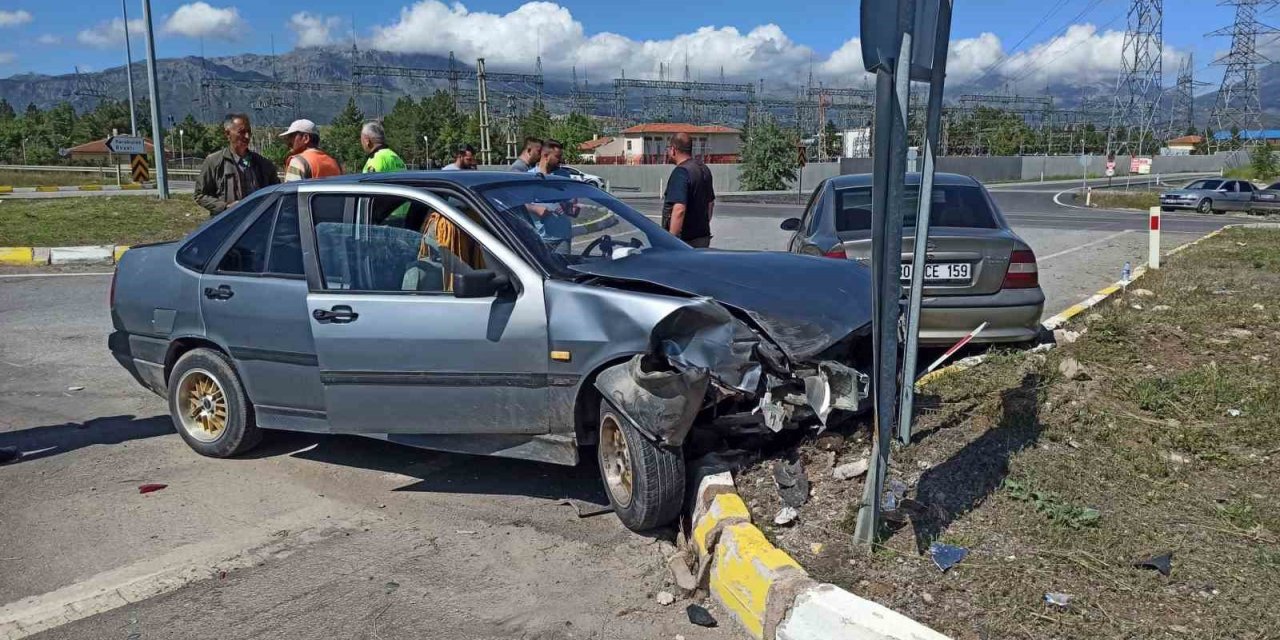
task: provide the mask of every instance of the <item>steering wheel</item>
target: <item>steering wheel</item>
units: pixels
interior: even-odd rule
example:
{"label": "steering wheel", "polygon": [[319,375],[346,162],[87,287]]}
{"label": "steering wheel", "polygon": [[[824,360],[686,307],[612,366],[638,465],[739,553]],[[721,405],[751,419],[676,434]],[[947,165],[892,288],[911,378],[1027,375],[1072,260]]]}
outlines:
{"label": "steering wheel", "polygon": [[600,248],[600,257],[608,259],[612,256],[613,240],[610,235],[604,234],[592,241],[586,246],[582,252],[582,257],[590,257],[591,252],[596,248]]}

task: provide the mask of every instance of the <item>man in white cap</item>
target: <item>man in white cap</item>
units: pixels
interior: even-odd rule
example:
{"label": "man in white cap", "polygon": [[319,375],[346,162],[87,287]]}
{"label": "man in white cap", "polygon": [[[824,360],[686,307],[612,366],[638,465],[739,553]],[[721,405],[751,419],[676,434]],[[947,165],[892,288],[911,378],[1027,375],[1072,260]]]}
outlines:
{"label": "man in white cap", "polygon": [[306,119],[300,119],[293,122],[287,130],[281,135],[290,147],[290,155],[286,162],[285,182],[342,175],[343,171],[339,162],[319,148],[320,140],[318,129],[313,121]]}

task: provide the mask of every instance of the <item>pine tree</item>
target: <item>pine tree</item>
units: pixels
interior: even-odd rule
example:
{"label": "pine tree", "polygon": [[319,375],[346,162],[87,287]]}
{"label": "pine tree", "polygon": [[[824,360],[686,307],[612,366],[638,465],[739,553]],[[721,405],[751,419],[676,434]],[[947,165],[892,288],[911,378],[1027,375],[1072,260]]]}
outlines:
{"label": "pine tree", "polygon": [[1253,179],[1264,181],[1269,181],[1277,175],[1278,171],[1277,162],[1272,149],[1265,140],[1254,145],[1250,152],[1250,165]]}
{"label": "pine tree", "polygon": [[531,136],[544,139],[552,137],[552,124],[549,112],[541,101],[537,101],[526,115],[522,117],[519,124],[521,138]]}
{"label": "pine tree", "polygon": [[334,119],[326,131],[322,131],[321,137],[327,152],[339,161],[348,172],[358,172],[363,165],[366,155],[360,144],[360,132],[365,120],[364,114],[358,109],[353,98],[349,98],[345,107]]}
{"label": "pine tree", "polygon": [[742,163],[739,176],[746,190],[782,190],[788,188],[788,183],[796,179],[799,166],[798,159],[797,142],[789,132],[783,130],[770,118],[765,118],[756,123],[742,148]]}
{"label": "pine tree", "polygon": [[0,122],[12,122],[16,117],[16,112],[10,103],[5,98],[0,98]]}
{"label": "pine tree", "polygon": [[593,119],[586,115],[574,112],[569,114],[566,118],[553,123],[551,129],[551,136],[564,144],[564,163],[576,163],[581,161],[580,144],[589,140],[598,132],[598,128]]}
{"label": "pine tree", "polygon": [[839,132],[834,122],[829,119],[824,128],[823,136],[824,138],[825,154],[828,159],[837,159],[842,156],[842,140]]}

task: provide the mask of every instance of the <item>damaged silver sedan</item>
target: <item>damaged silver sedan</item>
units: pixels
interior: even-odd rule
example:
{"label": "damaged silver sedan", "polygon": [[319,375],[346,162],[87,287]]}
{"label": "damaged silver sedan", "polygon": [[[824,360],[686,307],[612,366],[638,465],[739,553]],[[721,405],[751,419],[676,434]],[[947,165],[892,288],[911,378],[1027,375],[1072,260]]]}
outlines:
{"label": "damaged silver sedan", "polygon": [[641,531],[672,521],[684,505],[686,443],[702,430],[738,435],[816,428],[864,410],[868,395],[869,273],[859,265],[789,254],[692,250],[641,214],[591,185],[565,179],[503,173],[443,172],[370,175],[282,185],[256,193],[181,241],[136,248],[123,255],[112,286],[112,354],[141,384],[168,398],[175,429],[194,450],[205,455],[228,458],[253,448],[264,428],[361,435],[431,449],[577,465],[580,445],[594,445],[612,507],[627,527]]}

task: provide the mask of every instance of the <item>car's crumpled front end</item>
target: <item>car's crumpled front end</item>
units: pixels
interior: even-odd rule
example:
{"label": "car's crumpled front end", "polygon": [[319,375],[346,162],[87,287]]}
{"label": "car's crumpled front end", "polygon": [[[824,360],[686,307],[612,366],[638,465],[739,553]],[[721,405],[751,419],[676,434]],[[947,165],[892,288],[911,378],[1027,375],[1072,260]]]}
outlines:
{"label": "car's crumpled front end", "polygon": [[652,327],[647,351],[601,372],[594,385],[604,398],[641,432],[672,447],[682,444],[694,425],[703,422],[740,433],[775,432],[804,425],[817,425],[820,430],[839,413],[852,414],[866,409],[870,378],[856,367],[869,339],[869,278],[864,267],[786,254],[748,254],[708,252],[682,252],[645,259],[640,255],[615,264],[603,263],[580,269],[599,277],[599,283],[625,288],[640,283],[694,296],[692,301],[672,311]]}

